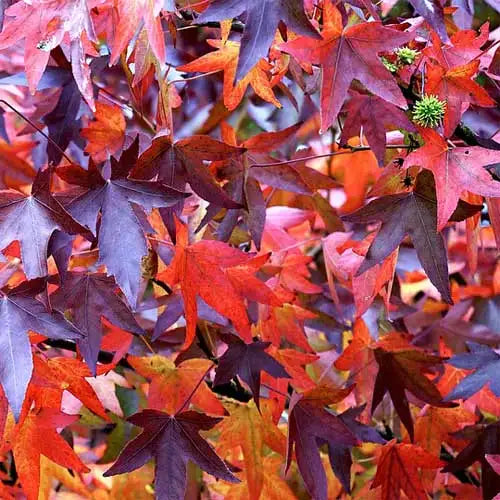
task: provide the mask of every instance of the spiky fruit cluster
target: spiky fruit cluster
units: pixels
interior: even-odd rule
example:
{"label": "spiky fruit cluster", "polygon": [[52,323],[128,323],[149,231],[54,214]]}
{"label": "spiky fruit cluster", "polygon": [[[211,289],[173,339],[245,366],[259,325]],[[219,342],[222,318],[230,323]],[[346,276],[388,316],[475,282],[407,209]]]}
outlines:
{"label": "spiky fruit cluster", "polygon": [[387,69],[392,73],[393,73],[397,72],[398,68],[399,67],[395,64],[391,62],[384,57],[381,57],[381,61],[386,68]]}
{"label": "spiky fruit cluster", "polygon": [[444,116],[446,108],[446,104],[444,101],[440,101],[435,95],[425,95],[423,98],[416,102],[413,111],[413,121],[420,126],[433,128],[440,124]]}
{"label": "spiky fruit cluster", "polygon": [[395,54],[397,55],[398,61],[400,63],[404,65],[408,65],[412,64],[415,60],[419,53],[419,51],[406,47],[402,47],[395,50]]}

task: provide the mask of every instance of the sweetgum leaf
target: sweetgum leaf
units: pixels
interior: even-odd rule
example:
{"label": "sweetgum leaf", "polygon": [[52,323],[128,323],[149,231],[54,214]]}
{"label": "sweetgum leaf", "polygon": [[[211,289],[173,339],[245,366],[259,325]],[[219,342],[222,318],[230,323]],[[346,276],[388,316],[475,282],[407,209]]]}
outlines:
{"label": "sweetgum leaf", "polygon": [[95,375],[97,359],[99,353],[103,331],[100,318],[105,318],[113,324],[126,331],[140,335],[144,333],[143,329],[138,325],[130,309],[116,293],[117,287],[113,278],[101,273],[75,272],[68,272],[60,287],[51,297],[51,301],[54,308],[62,312],[69,310],[73,322],[84,335],[83,339],[77,341],[79,347],[93,374]]}
{"label": "sweetgum leaf", "polygon": [[500,355],[490,347],[475,343],[469,341],[468,345],[471,352],[455,355],[447,362],[457,368],[469,370],[476,370],[471,374],[466,376],[444,399],[450,401],[458,399],[466,399],[472,396],[487,384],[496,396],[500,397],[500,380],[498,377],[498,371],[500,367]]}
{"label": "sweetgum leaf", "polygon": [[20,242],[24,273],[29,279],[46,276],[48,272],[47,263],[47,256],[49,240],[56,229],[69,234],[82,234],[87,235],[88,231],[74,219],[50,193],[50,184],[51,172],[47,169],[38,172],[31,189],[31,196],[26,196],[19,192],[11,190],[0,191],[0,248],[4,248],[15,240]]}
{"label": "sweetgum leaf", "polygon": [[464,469],[470,466],[477,461],[481,463],[481,484],[483,491],[483,498],[489,500],[493,499],[500,491],[500,477],[495,471],[486,456],[500,453],[500,423],[494,423],[489,425],[480,425],[457,432],[453,436],[461,438],[468,437],[470,442],[452,461],[443,468],[442,472],[449,472],[454,473]]}
{"label": "sweetgum leaf", "polygon": [[[452,302],[448,277],[447,255],[443,236],[436,230],[437,222],[437,206],[433,180],[428,172],[423,171],[417,178],[415,190],[407,193],[384,196],[371,202],[355,212],[343,217],[345,221],[356,223],[383,222],[362,263],[357,272],[358,276],[385,259],[397,248],[407,234],[410,237],[421,263],[429,278],[439,291],[446,302]],[[480,210],[480,206],[471,205],[460,200],[455,211],[452,215],[452,220],[462,220]]]}
{"label": "sweetgum leaf", "polygon": [[442,362],[442,358],[424,352],[399,343],[396,336],[385,338],[380,342],[380,346],[375,348],[374,353],[379,369],[375,382],[372,404],[372,413],[382,401],[386,392],[388,392],[396,410],[412,441],[414,437],[414,427],[407,397],[404,391],[409,391],[419,399],[434,406],[448,407],[453,405],[443,401],[440,393],[436,386],[424,375],[424,371],[436,366]]}
{"label": "sweetgum leaf", "polygon": [[322,41],[301,37],[296,38],[280,46],[283,51],[292,55],[302,62],[322,65],[321,102],[321,129],[325,130],[333,124],[348,94],[349,87],[354,79],[364,84],[368,90],[391,103],[404,109],[408,108],[407,103],[393,76],[384,66],[378,57],[378,53],[388,51],[409,41],[414,35],[383,26],[380,22],[361,23],[344,28],[340,13],[330,0],[324,4]]}
{"label": "sweetgum leaf", "polygon": [[[203,163],[204,160],[222,160],[239,156],[243,153],[244,149],[231,146],[206,136],[197,135],[186,138],[173,143],[167,135],[160,135],[153,139],[150,147],[142,153],[131,173],[132,178],[151,179],[157,176],[159,181],[175,189],[183,190],[188,182],[192,190],[202,198],[220,207],[231,208],[240,208],[241,204],[231,199],[216,181]],[[175,226],[174,215],[180,216],[184,204],[180,201],[172,207],[160,211],[171,236],[175,239]]]}
{"label": "sweetgum leaf", "polygon": [[234,335],[226,334],[221,338],[229,345],[227,351],[221,356],[214,381],[215,386],[228,383],[237,375],[248,385],[258,408],[260,395],[261,374],[262,370],[276,378],[290,378],[284,367],[264,350],[272,344],[268,342],[255,341],[249,344],[247,344]]}
{"label": "sweetgum leaf", "polygon": [[56,165],[60,163],[62,156],[61,150],[64,152],[72,140],[79,140],[79,133],[81,126],[81,122],[79,115],[82,97],[77,84],[72,77],[62,87],[62,91],[59,97],[56,107],[44,117],[44,123],[48,126],[49,137],[58,145],[60,149],[56,148],[52,142],[47,141],[47,151],[49,163]]}
{"label": "sweetgum leaf", "polygon": [[366,137],[369,144],[378,161],[379,165],[383,165],[384,161],[386,142],[386,128],[390,127],[403,129],[412,132],[417,132],[416,128],[410,121],[404,112],[394,105],[379,97],[363,95],[356,93],[344,107],[344,111],[346,114],[346,120],[343,126],[342,134],[340,140],[341,144],[346,144],[349,138],[359,135],[361,130]]}
{"label": "sweetgum leaf", "polygon": [[128,443],[122,451],[115,464],[103,474],[109,476],[130,472],[142,466],[153,457],[156,461],[155,474],[155,491],[157,498],[167,500],[177,500],[184,497],[187,481],[187,465],[188,461],[195,463],[204,471],[216,477],[232,483],[239,482],[212,448],[198,433],[202,430],[209,430],[222,419],[207,416],[193,411],[186,411],[173,415],[155,410],[145,410],[129,417],[128,421],[143,428],[143,432],[137,437]]}
{"label": "sweetgum leaf", "polygon": [[97,167],[91,161],[88,171],[74,165],[57,168],[58,175],[68,182],[85,188],[84,192],[73,198],[67,206],[68,211],[80,222],[88,227],[94,235],[97,234],[97,223],[99,214],[101,215],[98,239],[100,262],[106,265],[108,274],[113,275],[131,306],[135,308],[139,299],[142,261],[147,255],[148,249],[143,227],[135,211],[145,209],[148,213],[155,207],[167,207],[175,205],[186,198],[188,194],[154,181],[131,180],[127,177],[137,158],[139,145],[137,137],[134,142],[122,155],[119,161],[111,158],[111,175],[109,179],[104,178]]}
{"label": "sweetgum leaf", "polygon": [[48,312],[43,304],[34,298],[35,294],[39,293],[44,289],[39,286],[42,280],[34,280],[30,282],[25,282],[11,290],[5,289],[1,290],[0,317],[0,322],[3,326],[0,335],[0,380],[16,420],[19,417],[25,394],[33,369],[33,364],[31,348],[28,336],[29,331],[36,332],[51,338],[62,339],[81,339],[83,335],[78,329],[66,320],[63,315],[58,312]]}
{"label": "sweetgum leaf", "polygon": [[[294,394],[291,400],[289,410],[288,448],[287,453],[286,469],[288,470],[291,462],[294,447],[298,467],[303,478],[307,489],[313,499],[322,500],[327,500],[327,482],[318,447],[325,443],[328,445],[331,463],[335,473],[339,473],[343,482],[350,483],[345,476],[345,470],[349,467],[350,453],[350,448],[360,443],[357,436],[341,418],[326,410],[324,406],[333,402],[337,402],[349,395],[350,389],[328,389],[319,386],[303,394]],[[347,416],[346,421],[352,424]]]}
{"label": "sweetgum leaf", "polygon": [[500,151],[490,150],[477,146],[457,147],[451,148],[446,141],[436,132],[430,129],[425,129],[421,131],[425,141],[424,146],[409,154],[405,159],[404,166],[409,167],[413,165],[421,166],[432,171],[435,179],[437,203],[437,222],[438,230],[442,230],[456,209],[461,193],[465,190],[489,197],[500,197],[500,182],[494,180],[484,167],[496,163],[500,162]]}

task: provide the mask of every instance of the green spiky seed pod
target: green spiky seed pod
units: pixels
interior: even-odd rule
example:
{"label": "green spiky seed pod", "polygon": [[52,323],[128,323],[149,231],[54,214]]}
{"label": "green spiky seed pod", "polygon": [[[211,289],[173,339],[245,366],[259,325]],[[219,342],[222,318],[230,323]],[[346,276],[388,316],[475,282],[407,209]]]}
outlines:
{"label": "green spiky seed pod", "polygon": [[413,111],[413,121],[420,126],[433,128],[440,124],[444,116],[446,108],[446,104],[444,101],[440,101],[435,95],[425,95],[422,99],[416,102]]}
{"label": "green spiky seed pod", "polygon": [[398,62],[405,65],[409,65],[413,63],[418,55],[419,55],[419,51],[411,49],[407,47],[403,47],[395,50],[395,54],[396,54],[398,58]]}
{"label": "green spiky seed pod", "polygon": [[381,61],[386,68],[392,73],[393,73],[397,72],[398,68],[399,67],[395,64],[389,61],[384,57],[381,57]]}

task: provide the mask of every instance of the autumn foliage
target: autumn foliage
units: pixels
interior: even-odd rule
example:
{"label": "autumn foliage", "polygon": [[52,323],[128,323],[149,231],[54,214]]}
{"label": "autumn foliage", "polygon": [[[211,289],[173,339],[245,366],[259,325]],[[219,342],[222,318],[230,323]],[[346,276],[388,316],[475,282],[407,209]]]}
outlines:
{"label": "autumn foliage", "polygon": [[319,500],[500,499],[500,18],[498,0],[345,0],[3,0],[0,9],[0,499]]}

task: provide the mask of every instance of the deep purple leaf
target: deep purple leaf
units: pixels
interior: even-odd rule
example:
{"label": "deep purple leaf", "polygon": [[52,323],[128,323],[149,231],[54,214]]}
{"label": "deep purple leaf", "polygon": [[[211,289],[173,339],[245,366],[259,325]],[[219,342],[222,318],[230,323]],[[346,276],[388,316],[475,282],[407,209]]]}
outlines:
{"label": "deep purple leaf", "polygon": [[143,329],[138,325],[132,313],[126,304],[116,293],[117,287],[113,278],[109,277],[102,273],[69,272],[57,291],[51,295],[51,302],[54,308],[62,312],[70,311],[73,322],[84,335],[84,339],[78,340],[78,344],[86,361],[95,376],[97,359],[99,353],[103,331],[101,320],[102,316],[113,324],[126,331],[140,335],[144,333]]}
{"label": "deep purple leaf", "polygon": [[127,444],[121,453],[116,462],[104,475],[109,476],[130,472],[142,466],[153,457],[156,461],[154,486],[156,498],[164,500],[178,500],[184,498],[187,484],[187,465],[188,461],[195,463],[204,471],[216,477],[232,483],[240,482],[231,472],[222,459],[218,456],[210,445],[199,435],[199,431],[210,429],[222,419],[210,417],[193,411],[186,411],[173,416],[166,413],[154,410],[145,410],[131,416],[128,420],[132,423],[143,428],[143,432]]}
{"label": "deep purple leaf", "polygon": [[[367,223],[380,221],[382,224],[364,260],[357,273],[358,276],[385,259],[399,246],[405,236],[409,236],[415,248],[420,261],[429,278],[441,294],[444,301],[452,303],[448,274],[447,255],[445,244],[443,237],[437,230],[437,206],[433,179],[428,171],[423,171],[417,178],[415,190],[411,192],[385,196],[373,201],[355,212],[343,217],[345,221],[356,223]],[[460,220],[480,210],[480,206],[476,206],[460,201],[456,211],[452,216],[452,220]]]}
{"label": "deep purple leaf", "polygon": [[221,335],[224,342],[228,344],[228,348],[219,360],[215,378],[214,385],[219,385],[229,383],[233,377],[237,375],[248,385],[255,401],[258,408],[259,406],[261,370],[276,378],[291,378],[281,364],[264,351],[270,344],[270,342],[255,341],[251,344],[247,344],[234,335],[230,334]]}
{"label": "deep purple leaf", "polygon": [[58,169],[58,174],[68,182],[87,188],[85,192],[74,198],[67,206],[69,212],[80,222],[88,227],[93,234],[97,234],[97,223],[99,214],[101,214],[100,227],[98,234],[99,254],[100,263],[105,264],[109,275],[113,275],[132,307],[136,308],[139,297],[142,274],[141,265],[148,252],[147,242],[142,224],[136,213],[141,207],[149,212],[154,207],[169,207],[184,199],[187,194],[154,181],[131,180],[126,177],[134,165],[138,152],[138,139],[136,139],[130,148],[123,153],[119,161],[111,159],[112,168],[111,177],[108,181],[102,177],[97,167],[91,163],[88,171],[74,165]]}
{"label": "deep purple leaf", "polygon": [[340,460],[339,468],[336,472],[349,491],[350,483],[345,476],[345,470],[350,468],[351,463],[350,448],[359,444],[359,440],[343,419],[331,413],[321,406],[310,400],[295,393],[290,401],[289,414],[288,445],[286,465],[287,471],[291,462],[294,447],[298,467],[307,489],[312,498],[316,500],[327,500],[327,481],[318,447],[326,443],[331,454],[330,459]]}

